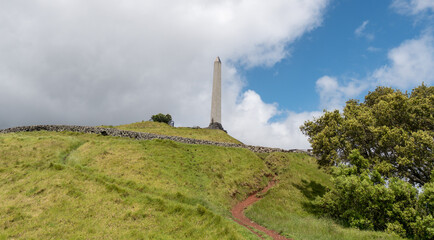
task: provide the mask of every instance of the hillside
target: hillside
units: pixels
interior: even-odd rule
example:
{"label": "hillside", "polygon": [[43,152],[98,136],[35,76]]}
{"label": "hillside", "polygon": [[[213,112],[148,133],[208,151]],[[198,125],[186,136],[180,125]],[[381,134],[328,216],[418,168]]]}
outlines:
{"label": "hillside", "polygon": [[367,231],[362,231],[355,229],[342,227],[329,219],[319,218],[313,214],[309,203],[317,196],[324,194],[327,188],[332,187],[329,175],[318,169],[315,159],[304,154],[292,153],[293,154],[274,153],[265,157],[265,162],[275,170],[278,174],[279,184],[269,191],[262,200],[257,203],[247,210],[246,214],[249,218],[262,225],[275,230],[281,232],[294,239],[309,239],[313,240],[318,239],[330,240],[339,239],[402,239],[398,237],[379,232]]}
{"label": "hillside", "polygon": [[278,172],[279,183],[260,201],[247,211],[247,215],[263,225],[296,239],[393,239],[389,235],[343,228],[327,219],[317,219],[304,207],[313,196],[322,192],[325,187],[330,185],[329,176],[317,169],[313,159],[304,154],[284,153],[263,154],[257,155],[246,149],[184,144],[166,140],[141,141],[124,138],[67,132],[51,132],[42,131],[0,134],[0,230],[0,239],[35,239],[58,238],[93,239],[258,239],[258,237],[231,219],[230,210],[235,204],[245,198],[252,192],[266,186],[271,176]]}

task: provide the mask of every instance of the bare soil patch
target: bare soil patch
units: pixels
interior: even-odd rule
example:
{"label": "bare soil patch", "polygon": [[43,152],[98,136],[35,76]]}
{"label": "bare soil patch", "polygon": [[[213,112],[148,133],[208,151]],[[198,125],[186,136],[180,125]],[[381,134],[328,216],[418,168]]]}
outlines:
{"label": "bare soil patch", "polygon": [[248,218],[244,214],[244,210],[249,206],[262,199],[256,195],[260,192],[260,195],[264,194],[272,187],[277,183],[274,179],[269,182],[268,186],[259,192],[256,192],[250,195],[248,198],[234,206],[232,210],[231,210],[234,220],[241,225],[247,228],[255,234],[259,236],[260,238],[265,239],[262,235],[254,230],[258,230],[265,233],[271,237],[276,240],[291,240],[280,235],[276,232],[272,230],[266,228],[254,222]]}

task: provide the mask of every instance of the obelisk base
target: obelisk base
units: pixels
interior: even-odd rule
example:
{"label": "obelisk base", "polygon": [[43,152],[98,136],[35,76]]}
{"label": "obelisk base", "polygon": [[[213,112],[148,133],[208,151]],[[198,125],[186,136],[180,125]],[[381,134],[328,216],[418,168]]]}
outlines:
{"label": "obelisk base", "polygon": [[223,131],[227,133],[227,131],[223,129],[225,128],[222,127],[222,124],[217,122],[213,122],[206,128],[211,129],[218,129]]}

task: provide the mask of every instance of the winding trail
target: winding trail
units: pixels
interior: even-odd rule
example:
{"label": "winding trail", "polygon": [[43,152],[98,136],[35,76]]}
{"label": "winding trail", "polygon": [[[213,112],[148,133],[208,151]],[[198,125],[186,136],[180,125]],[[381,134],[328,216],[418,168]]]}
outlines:
{"label": "winding trail", "polygon": [[[233,217],[236,222],[245,227],[258,236],[262,239],[265,239],[262,235],[253,230],[258,230],[265,233],[271,237],[275,240],[292,240],[280,235],[276,232],[272,230],[266,228],[254,222],[248,218],[244,214],[244,210],[249,206],[261,199],[261,198],[256,196],[258,192],[254,192],[256,193],[251,194],[248,198],[234,206],[231,211]],[[272,187],[276,184],[276,180],[274,179],[269,182],[268,186],[263,189],[258,193],[264,194]]]}

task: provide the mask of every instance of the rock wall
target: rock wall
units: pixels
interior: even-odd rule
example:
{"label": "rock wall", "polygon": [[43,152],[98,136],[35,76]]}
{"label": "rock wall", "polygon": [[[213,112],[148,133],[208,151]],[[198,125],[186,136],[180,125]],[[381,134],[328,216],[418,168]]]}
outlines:
{"label": "rock wall", "polygon": [[240,144],[228,143],[217,142],[205,140],[201,140],[174,136],[159,135],[150,133],[137,132],[131,131],[121,130],[113,128],[91,127],[85,126],[61,125],[36,125],[34,126],[27,126],[17,127],[0,130],[0,134],[3,133],[25,132],[38,131],[50,131],[59,132],[66,131],[83,133],[100,134],[105,136],[124,137],[140,140],[162,139],[166,139],[178,142],[190,144],[212,145],[216,146],[244,148],[259,153],[284,152],[293,152],[306,153],[311,155],[310,151],[299,150],[297,149],[286,150],[277,148],[273,148]]}

